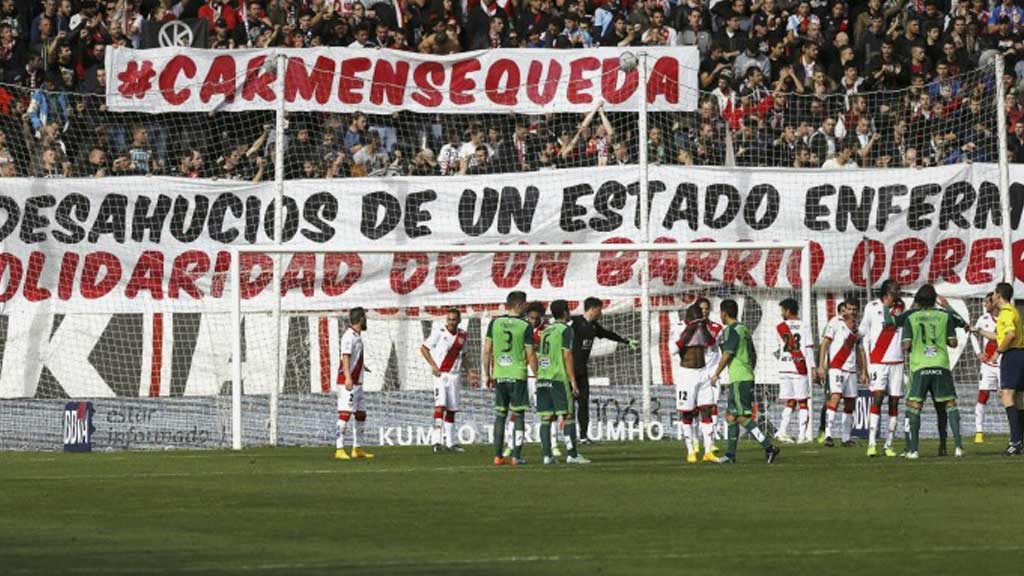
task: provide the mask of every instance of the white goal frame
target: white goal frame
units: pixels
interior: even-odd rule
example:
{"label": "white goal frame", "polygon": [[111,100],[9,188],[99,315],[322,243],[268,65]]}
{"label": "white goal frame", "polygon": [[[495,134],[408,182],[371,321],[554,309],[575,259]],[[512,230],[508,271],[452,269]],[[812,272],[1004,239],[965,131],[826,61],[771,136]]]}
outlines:
{"label": "white goal frame", "polygon": [[[275,320],[275,350],[281,345],[280,325],[281,307],[280,285],[281,267],[279,262],[281,255],[298,253],[311,254],[346,253],[371,254],[390,254],[402,252],[478,254],[509,253],[595,253],[613,251],[639,252],[641,291],[642,408],[641,425],[643,437],[649,437],[652,376],[651,354],[651,310],[649,290],[649,253],[656,252],[711,251],[788,249],[801,251],[800,271],[801,283],[801,308],[807,320],[811,319],[811,299],[812,289],[810,240],[772,242],[694,242],[672,243],[527,245],[433,245],[388,247],[340,245],[327,248],[295,248],[278,245],[256,245],[232,248],[230,270],[231,277],[232,371],[232,449],[239,450],[243,448],[241,391],[242,377],[242,348],[241,334],[242,312],[240,282],[240,257],[242,253],[259,253],[273,256],[274,260],[272,285],[275,305],[270,310]],[[270,392],[269,444],[277,445],[277,408],[280,385],[283,380],[279,353],[275,353],[275,383]],[[814,376],[809,372],[808,380]]]}

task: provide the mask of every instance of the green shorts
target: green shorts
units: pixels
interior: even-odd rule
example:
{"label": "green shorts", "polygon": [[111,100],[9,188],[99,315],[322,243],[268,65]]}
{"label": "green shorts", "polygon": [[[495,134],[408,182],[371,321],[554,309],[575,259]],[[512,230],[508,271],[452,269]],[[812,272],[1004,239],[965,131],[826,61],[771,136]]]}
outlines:
{"label": "green shorts", "polygon": [[573,402],[570,386],[560,381],[538,380],[536,386],[536,405],[538,414],[542,417],[556,415],[562,417],[567,417],[573,413]]}
{"label": "green shorts", "polygon": [[957,399],[957,395],[952,374],[948,369],[940,368],[923,368],[912,373],[910,387],[906,400],[923,403],[926,399],[930,391],[934,402],[946,402]]}
{"label": "green shorts", "polygon": [[729,385],[728,396],[727,413],[736,416],[750,416],[753,414],[754,394],[754,381],[744,381],[742,382],[731,382]]}
{"label": "green shorts", "polygon": [[498,412],[504,413],[510,410],[514,412],[525,412],[529,407],[529,397],[527,384],[526,380],[510,379],[496,380],[495,387],[495,407]]}

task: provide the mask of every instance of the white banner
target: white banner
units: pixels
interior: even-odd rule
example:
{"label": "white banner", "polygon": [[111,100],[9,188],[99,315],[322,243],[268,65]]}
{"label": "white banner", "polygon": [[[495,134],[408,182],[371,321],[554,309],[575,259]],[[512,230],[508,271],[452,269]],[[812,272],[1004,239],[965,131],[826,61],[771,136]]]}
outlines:
{"label": "white banner", "polygon": [[[289,111],[392,113],[402,111],[433,113],[518,113],[587,112],[601,101],[609,111],[636,111],[639,105],[639,70],[624,72],[619,69],[620,48],[600,48],[585,50],[497,49],[438,56],[384,49],[334,48],[224,51],[171,48],[140,50],[113,48],[106,51],[106,102],[110,110],[147,113],[275,110],[276,55],[288,55],[285,83],[286,106]],[[694,111],[698,105],[699,51],[694,47],[646,47],[642,50],[648,71],[647,96],[650,111]]]}
{"label": "white banner", "polygon": [[[637,255],[613,247],[602,253],[437,255],[404,253],[372,256],[350,253],[362,247],[379,246],[414,249],[428,245],[631,243],[640,242],[637,167],[534,172],[528,175],[289,181],[286,187],[284,242],[289,249],[350,250],[349,254],[284,256],[285,308],[398,307],[500,302],[511,288],[525,289],[532,297],[576,299],[588,293],[613,298],[639,294]],[[974,164],[919,170],[806,171],[736,170],[655,165],[650,172],[652,239],[658,242],[813,240],[812,268],[815,289],[842,290],[891,277],[908,286],[933,281],[946,296],[981,295],[1002,277],[1001,223],[995,165]],[[0,181],[0,305],[8,315],[44,306],[57,312],[193,312],[227,310],[230,299],[230,246],[270,244],[274,217],[272,186],[184,179],[140,178]],[[652,254],[652,294],[672,294],[696,284],[791,288],[799,285],[799,255],[788,249]],[[243,293],[250,306],[269,306],[271,274],[268,255],[248,254],[243,258]],[[1019,220],[1024,189],[1014,183],[1014,213]],[[1024,179],[1024,169],[1012,167],[1012,180]]]}

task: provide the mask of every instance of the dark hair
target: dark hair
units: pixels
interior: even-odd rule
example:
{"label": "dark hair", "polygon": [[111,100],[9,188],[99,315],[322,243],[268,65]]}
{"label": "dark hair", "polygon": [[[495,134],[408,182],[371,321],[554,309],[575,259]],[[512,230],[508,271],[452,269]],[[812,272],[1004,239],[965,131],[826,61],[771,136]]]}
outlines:
{"label": "dark hair", "polygon": [[458,308],[454,307],[449,307],[447,310],[446,315],[456,314],[460,319],[461,317],[461,312]]}
{"label": "dark hair", "polygon": [[1012,302],[1013,294],[1014,293],[1012,285],[1008,283],[1004,282],[1000,282],[995,286],[994,292],[998,294],[1004,301],[1008,302]]}
{"label": "dark hair", "polygon": [[568,316],[569,310],[568,303],[564,300],[559,299],[554,301],[550,305],[551,315],[556,319],[562,320]]}
{"label": "dark hair", "polygon": [[859,298],[855,295],[851,293],[852,294],[845,294],[843,304],[854,307],[859,308],[860,306],[860,302]]}
{"label": "dark hair", "polygon": [[786,298],[779,303],[780,307],[790,313],[795,315],[799,313],[799,305],[795,299],[791,298]]}
{"label": "dark hair", "polygon": [[685,318],[686,322],[690,322],[701,319],[703,316],[703,312],[698,304],[694,304],[686,309]]}
{"label": "dark hair", "polygon": [[701,296],[702,297],[698,297],[695,301],[695,304],[699,306],[702,304],[706,304],[710,307],[711,303],[709,299],[705,297]]}
{"label": "dark hair", "polygon": [[360,307],[356,307],[349,310],[349,321],[351,325],[360,324],[366,317],[366,312],[364,308]]}
{"label": "dark hair", "polygon": [[937,299],[937,295],[934,286],[931,284],[925,284],[916,291],[914,300],[917,305],[922,308],[930,308],[934,307]]}
{"label": "dark hair", "polygon": [[899,285],[897,281],[893,279],[886,279],[879,288],[877,293],[879,298],[883,297],[891,292],[894,296],[898,293],[899,289]]}
{"label": "dark hair", "polygon": [[545,306],[541,301],[535,301],[528,304],[526,308],[526,313],[528,314],[536,311],[539,315],[543,316],[545,312]]}
{"label": "dark hair", "polygon": [[521,291],[513,291],[508,294],[506,301],[506,306],[511,307],[515,307],[520,306],[526,303],[527,298],[525,292]]}
{"label": "dark hair", "polygon": [[604,304],[602,302],[599,298],[593,297],[587,297],[584,301],[584,311],[590,310],[596,307],[600,307]]}
{"label": "dark hair", "polygon": [[721,313],[727,315],[731,318],[738,319],[738,305],[736,301],[732,299],[724,299],[720,304],[720,309]]}

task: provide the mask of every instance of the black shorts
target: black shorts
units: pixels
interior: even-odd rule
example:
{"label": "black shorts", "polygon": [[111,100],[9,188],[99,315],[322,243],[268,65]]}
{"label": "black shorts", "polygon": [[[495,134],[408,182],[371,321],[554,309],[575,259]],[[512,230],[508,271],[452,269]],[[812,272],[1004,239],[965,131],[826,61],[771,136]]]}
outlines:
{"label": "black shorts", "polygon": [[1001,355],[1000,364],[1000,388],[1007,390],[1024,391],[1024,349],[1020,348],[1014,348],[1006,351]]}

